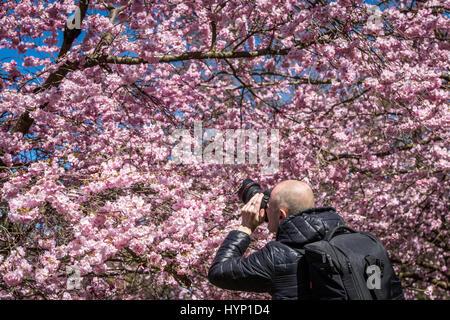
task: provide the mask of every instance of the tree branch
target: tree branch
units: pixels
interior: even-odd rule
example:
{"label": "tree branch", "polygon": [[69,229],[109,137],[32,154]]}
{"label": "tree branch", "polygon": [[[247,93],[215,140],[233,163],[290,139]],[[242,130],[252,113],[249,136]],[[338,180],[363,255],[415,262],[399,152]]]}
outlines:
{"label": "tree branch", "polygon": [[[60,50],[57,60],[58,60],[66,54],[70,49],[74,41],[81,33],[81,29],[75,29],[77,28],[69,29],[67,26],[67,22],[64,31],[64,36],[63,43]],[[81,22],[84,18],[86,14],[89,4],[90,0],[80,0],[79,4],[80,12],[80,20]]]}

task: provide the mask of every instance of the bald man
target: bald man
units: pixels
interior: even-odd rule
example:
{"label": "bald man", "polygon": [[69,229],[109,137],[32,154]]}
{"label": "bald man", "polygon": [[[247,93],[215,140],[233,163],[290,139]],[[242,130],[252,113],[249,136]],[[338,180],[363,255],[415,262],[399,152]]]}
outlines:
{"label": "bald man", "polygon": [[278,184],[272,191],[268,206],[268,218],[270,214],[268,227],[269,231],[276,233],[281,220],[293,213],[309,209],[314,207],[314,196],[311,188],[304,182],[293,180],[287,180]]}
{"label": "bald man", "polygon": [[241,226],[229,233],[219,249],[208,273],[208,278],[211,283],[224,289],[252,292],[267,292],[275,299],[309,299],[308,292],[309,282],[303,280],[298,269],[298,264],[303,252],[302,247],[306,244],[323,239],[327,231],[339,225],[344,225],[344,221],[333,207],[315,207],[314,196],[312,190],[306,183],[295,180],[287,180],[280,183],[272,190],[267,209],[268,223],[268,230],[276,235],[276,239],[267,243],[264,247],[246,257],[242,257],[250,244],[250,237],[254,230],[264,222],[264,209],[259,210],[263,194],[256,194],[242,209],[242,219]]}

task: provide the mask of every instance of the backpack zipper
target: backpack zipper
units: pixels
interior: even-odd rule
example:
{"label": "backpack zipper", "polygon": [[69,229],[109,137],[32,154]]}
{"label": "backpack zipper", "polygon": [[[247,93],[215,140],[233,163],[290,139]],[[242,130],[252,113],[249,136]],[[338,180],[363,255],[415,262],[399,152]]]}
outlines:
{"label": "backpack zipper", "polygon": [[335,253],[336,256],[336,249],[340,251],[344,257],[346,264],[347,262],[347,267],[349,272],[351,276],[352,281],[355,288],[356,293],[359,299],[363,300],[364,298],[364,296],[361,291],[357,281],[356,276],[354,273],[349,259],[345,253],[337,247],[336,247],[332,245],[331,246],[332,249]]}
{"label": "backpack zipper", "polygon": [[349,273],[350,273],[353,283],[356,292],[359,298],[363,300],[363,296],[360,290],[360,288],[357,281],[356,276],[353,271],[353,269],[349,260],[347,258],[346,260],[347,264]]}

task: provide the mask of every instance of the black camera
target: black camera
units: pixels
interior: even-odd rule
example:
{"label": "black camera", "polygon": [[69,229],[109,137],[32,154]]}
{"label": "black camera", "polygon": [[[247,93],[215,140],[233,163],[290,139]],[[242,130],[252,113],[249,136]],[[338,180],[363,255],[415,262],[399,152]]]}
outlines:
{"label": "black camera", "polygon": [[265,213],[264,221],[268,222],[267,210],[266,210],[268,202],[270,197],[271,191],[270,189],[263,191],[259,184],[248,178],[243,181],[243,182],[238,192],[239,198],[242,201],[246,204],[255,194],[259,193],[263,193],[264,195],[261,202],[261,205],[258,211],[261,209],[264,209]]}

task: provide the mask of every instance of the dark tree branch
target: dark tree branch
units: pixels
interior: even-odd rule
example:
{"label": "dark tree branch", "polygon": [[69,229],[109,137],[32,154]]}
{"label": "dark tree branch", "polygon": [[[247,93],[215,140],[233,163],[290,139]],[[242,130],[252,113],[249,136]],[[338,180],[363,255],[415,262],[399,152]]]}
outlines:
{"label": "dark tree branch", "polygon": [[[59,60],[62,57],[69,51],[74,41],[81,33],[81,29],[69,29],[67,26],[67,22],[66,24],[64,34],[63,44],[62,45],[57,59]],[[86,14],[89,4],[90,0],[80,0],[79,4],[80,12],[80,20],[81,22],[84,18]]]}

